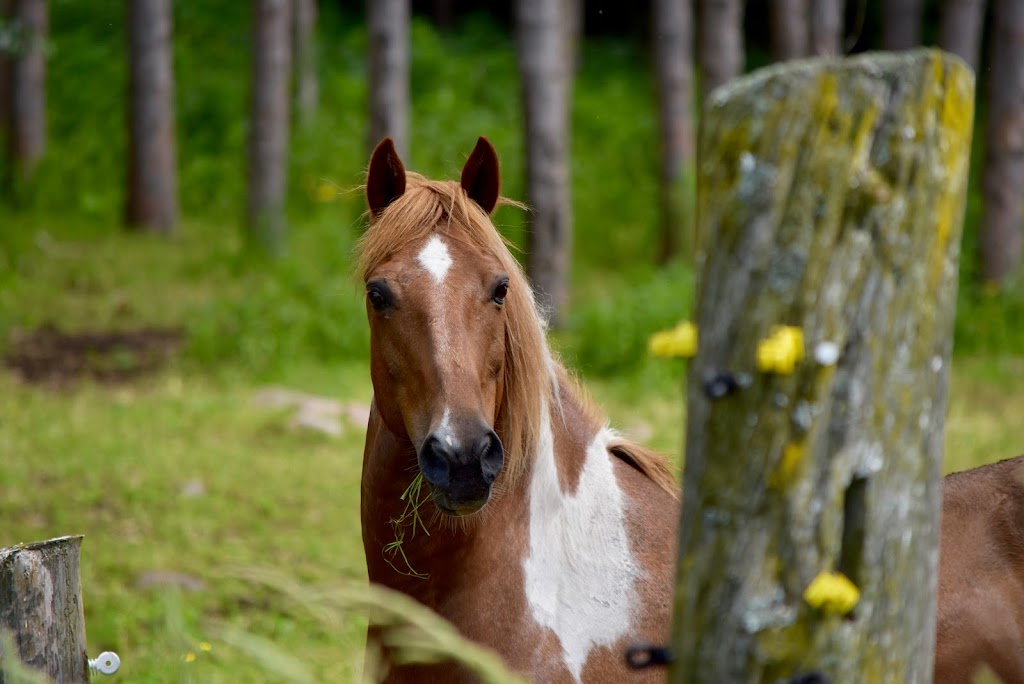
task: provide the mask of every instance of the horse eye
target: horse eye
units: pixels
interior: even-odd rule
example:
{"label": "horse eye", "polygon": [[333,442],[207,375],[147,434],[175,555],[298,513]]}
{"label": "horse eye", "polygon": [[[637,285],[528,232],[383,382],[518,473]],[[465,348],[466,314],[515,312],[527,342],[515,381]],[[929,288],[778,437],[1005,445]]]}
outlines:
{"label": "horse eye", "polygon": [[385,308],[387,304],[387,300],[381,292],[375,289],[367,290],[367,297],[373,309],[379,311]]}
{"label": "horse eye", "polygon": [[492,297],[492,301],[500,306],[504,304],[508,291],[508,283],[502,281],[495,289]]}

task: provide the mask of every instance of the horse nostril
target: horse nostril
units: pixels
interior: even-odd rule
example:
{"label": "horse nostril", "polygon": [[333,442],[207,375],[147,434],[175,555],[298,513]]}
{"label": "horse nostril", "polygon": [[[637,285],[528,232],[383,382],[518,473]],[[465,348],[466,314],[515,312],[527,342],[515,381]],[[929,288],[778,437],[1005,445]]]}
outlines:
{"label": "horse nostril", "polygon": [[489,485],[496,479],[503,466],[503,448],[499,438],[493,430],[489,430],[474,446],[474,455],[479,461],[485,482]]}
{"label": "horse nostril", "polygon": [[449,483],[450,463],[452,456],[449,446],[432,434],[424,443],[418,455],[418,464],[424,477],[431,486],[438,487],[447,487]]}

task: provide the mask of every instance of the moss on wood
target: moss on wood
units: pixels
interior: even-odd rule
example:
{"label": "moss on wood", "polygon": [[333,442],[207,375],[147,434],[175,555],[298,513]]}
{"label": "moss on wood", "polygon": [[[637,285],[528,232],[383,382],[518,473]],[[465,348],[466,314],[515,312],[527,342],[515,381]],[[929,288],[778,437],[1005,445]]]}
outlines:
{"label": "moss on wood", "polygon": [[[772,682],[801,673],[822,672],[835,681],[930,681],[942,434],[973,109],[974,75],[960,60],[932,49],[895,54],[873,54],[845,60],[808,60],[768,68],[717,91],[706,110],[699,150],[698,243],[700,348],[690,367],[685,477],[674,641],[678,656],[671,681]],[[861,598],[849,617],[814,611],[801,597],[818,573],[837,570],[856,580]],[[802,328],[806,353],[791,374],[763,374],[756,366],[757,345],[779,324]],[[754,381],[722,399],[705,396],[702,379],[721,372],[749,375]]]}

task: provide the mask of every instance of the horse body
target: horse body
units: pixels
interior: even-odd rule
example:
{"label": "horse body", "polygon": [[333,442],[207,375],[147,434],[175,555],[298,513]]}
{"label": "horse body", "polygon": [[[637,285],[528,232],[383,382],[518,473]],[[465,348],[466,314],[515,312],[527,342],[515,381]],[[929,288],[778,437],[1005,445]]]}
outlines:
{"label": "horse body", "polygon": [[940,543],[935,681],[943,684],[970,683],[981,668],[987,667],[1004,682],[1024,682],[1024,457],[1019,457],[945,477]]}
{"label": "horse body", "polygon": [[[550,352],[529,284],[488,217],[499,199],[497,158],[491,145],[481,138],[456,184],[407,175],[389,139],[377,147],[366,184],[372,223],[362,243],[359,268],[366,282],[374,399],[368,425],[361,486],[362,533],[370,581],[407,593],[452,622],[467,638],[493,648],[510,667],[535,681],[576,683],[663,680],[663,673],[627,671],[623,654],[630,643],[668,643],[679,514],[678,492],[663,459],[619,438]],[[940,541],[935,682],[968,682],[985,665],[1006,682],[1024,682],[1024,456],[945,478]],[[389,682],[473,682],[471,673],[454,664],[403,665],[388,651],[381,631],[370,625],[368,647],[383,656]],[[431,492],[418,511],[426,528],[408,518],[409,486],[418,470]]]}
{"label": "horse body", "polygon": [[[651,484],[650,478],[607,449],[616,438],[604,428],[587,437],[592,426],[578,421],[585,413],[569,387],[563,387],[561,414],[548,418],[566,428],[553,432],[546,446],[563,448],[542,450],[518,489],[506,491],[466,524],[428,519],[429,538],[420,531],[412,542],[403,542],[409,568],[382,553],[396,532],[388,522],[401,515],[403,480],[393,475],[415,467],[413,446],[392,436],[374,410],[364,461],[363,491],[375,493],[362,499],[363,536],[370,580],[408,593],[456,625],[467,638],[495,649],[513,670],[527,674],[532,681],[569,682],[639,681],[638,672],[625,670],[624,653],[630,642],[666,643],[669,636],[678,504],[671,494]],[[456,665],[393,668],[387,681],[457,681],[470,678]],[[411,575],[412,571],[428,575],[425,579]],[[587,430],[572,430],[572,425],[586,426]]]}
{"label": "horse body", "polygon": [[[497,201],[497,161],[492,147],[481,138],[458,183],[408,177],[387,141],[374,153],[366,190],[373,216],[361,252],[361,269],[367,284],[374,397],[364,454],[361,499],[362,533],[370,580],[409,594],[453,623],[463,635],[498,652],[509,666],[536,682],[615,682],[658,678],[659,673],[627,671],[624,656],[629,643],[666,643],[669,637],[679,503],[674,481],[663,460],[618,437],[550,352],[528,283],[487,217]],[[390,666],[386,681],[472,681],[470,673],[453,664],[401,666],[382,645],[381,633],[370,626],[370,649],[379,649]],[[419,510],[427,529],[409,523],[404,492],[419,469],[431,491]]]}

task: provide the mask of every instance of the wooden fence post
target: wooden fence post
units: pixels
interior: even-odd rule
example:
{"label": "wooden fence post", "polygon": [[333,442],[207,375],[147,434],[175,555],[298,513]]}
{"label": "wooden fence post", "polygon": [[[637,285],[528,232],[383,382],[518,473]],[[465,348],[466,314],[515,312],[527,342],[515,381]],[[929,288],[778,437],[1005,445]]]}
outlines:
{"label": "wooden fence post", "polygon": [[[79,567],[81,536],[69,536],[0,550],[0,632],[7,631],[13,635],[17,655],[24,664],[45,674],[54,682],[72,684],[89,683],[89,672]],[[0,667],[0,682],[3,673]]]}
{"label": "wooden fence post", "polygon": [[[845,60],[807,60],[769,68],[717,90],[705,111],[699,153],[698,352],[690,368],[685,472],[673,643],[677,657],[670,676],[672,682],[786,682],[799,675],[821,674],[833,682],[931,682],[943,426],[973,112],[974,75],[959,59],[932,49],[895,54],[873,54]],[[804,597],[816,576],[841,572],[860,590],[855,608]],[[856,600],[850,586],[839,585],[835,599]],[[777,324],[799,329],[780,333]]]}

